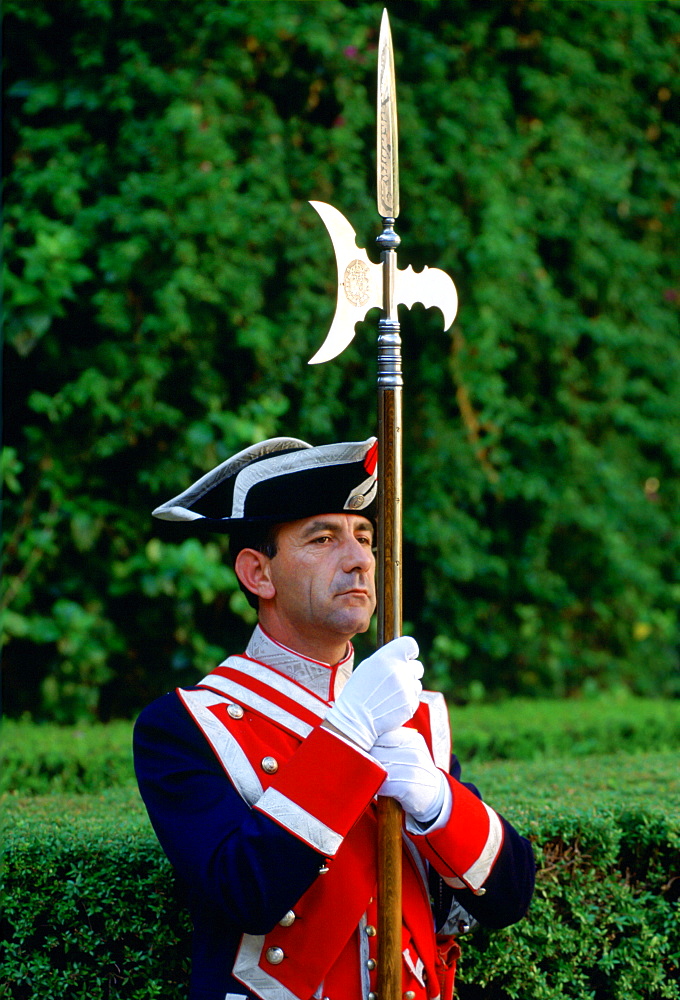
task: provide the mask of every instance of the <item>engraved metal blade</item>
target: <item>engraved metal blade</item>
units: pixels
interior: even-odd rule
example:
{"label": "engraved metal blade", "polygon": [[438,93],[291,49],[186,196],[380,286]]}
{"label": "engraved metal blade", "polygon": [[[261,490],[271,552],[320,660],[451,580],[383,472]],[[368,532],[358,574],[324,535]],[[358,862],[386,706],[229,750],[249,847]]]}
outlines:
{"label": "engraved metal blade", "polygon": [[381,217],[396,219],[399,214],[399,186],[397,108],[393,49],[388,14],[385,8],[382,17],[379,40],[377,102],[377,208]]}
{"label": "engraved metal blade", "polygon": [[[384,263],[375,264],[370,261],[365,250],[358,247],[356,233],[347,219],[331,205],[311,200],[310,205],[316,210],[326,227],[334,249],[337,275],[337,298],[334,319],[323,344],[308,364],[316,364],[328,361],[340,354],[354,338],[356,324],[364,318],[369,310],[383,306]],[[457,311],[458,299],[455,286],[451,278],[442,270],[425,266],[421,272],[415,272],[411,266],[403,270],[393,269],[393,297],[395,306],[401,304],[410,309],[415,303],[422,303],[426,308],[437,307],[443,314],[445,331],[452,325]]]}
{"label": "engraved metal blade", "polygon": [[331,238],[335,254],[337,271],[337,295],[336,310],[331,327],[322,346],[308,363],[315,364],[326,362],[340,354],[354,338],[356,323],[363,319],[369,309],[382,306],[382,264],[372,264],[364,249],[358,248],[356,241],[356,232],[346,218],[331,205],[317,201],[310,201],[311,205],[320,216]]}

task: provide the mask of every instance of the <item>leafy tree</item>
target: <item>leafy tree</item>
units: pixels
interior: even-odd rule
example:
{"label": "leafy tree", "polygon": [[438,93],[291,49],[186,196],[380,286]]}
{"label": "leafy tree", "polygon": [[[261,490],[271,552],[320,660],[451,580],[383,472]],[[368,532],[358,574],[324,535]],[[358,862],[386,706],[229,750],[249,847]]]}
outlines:
{"label": "leafy tree", "polygon": [[[375,51],[382,4],[327,0],[323,3],[120,0],[5,0],[5,519],[5,701],[7,709],[68,721],[83,714],[125,715],[173,683],[190,682],[245,639],[253,619],[226,559],[224,539],[176,541],[148,512],[207,469],[258,438],[286,432],[319,443],[341,437],[362,438],[374,431],[374,324],[366,322],[339,361],[306,368],[331,321],[335,292],[331,247],[307,199],[328,200],[347,214],[367,247],[380,230],[373,201]],[[677,285],[680,7],[674,2],[439,0],[396,0],[389,6],[397,60],[401,140],[401,266],[439,265],[455,277],[462,307],[450,334],[421,306],[402,316],[406,378],[406,618],[422,644],[432,682],[463,700],[490,692],[567,693],[622,684],[641,692],[678,692],[680,365]]]}

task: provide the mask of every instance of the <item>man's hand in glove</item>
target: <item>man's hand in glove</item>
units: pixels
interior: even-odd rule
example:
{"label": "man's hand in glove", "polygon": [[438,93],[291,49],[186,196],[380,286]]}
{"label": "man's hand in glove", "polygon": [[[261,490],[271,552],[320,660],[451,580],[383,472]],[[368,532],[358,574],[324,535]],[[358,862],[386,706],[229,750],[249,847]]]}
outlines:
{"label": "man's hand in glove", "polygon": [[412,637],[405,636],[390,641],[365,660],[355,669],[336,701],[327,714],[324,723],[368,752],[383,733],[395,729],[411,719],[418,706],[422,687],[423,666],[418,660],[418,645]]}
{"label": "man's hand in glove", "polygon": [[372,748],[371,754],[389,772],[378,793],[395,798],[406,812],[420,825],[427,826],[439,818],[443,808],[447,804],[447,819],[450,812],[451,797],[448,782],[443,772],[436,767],[424,738],[414,729],[404,727],[383,734]]}

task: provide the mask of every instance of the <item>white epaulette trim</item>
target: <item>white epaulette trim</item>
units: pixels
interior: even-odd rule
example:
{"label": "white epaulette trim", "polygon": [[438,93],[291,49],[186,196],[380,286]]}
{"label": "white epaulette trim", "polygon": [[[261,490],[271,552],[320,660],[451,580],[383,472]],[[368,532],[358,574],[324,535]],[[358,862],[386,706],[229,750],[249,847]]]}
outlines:
{"label": "white epaulette trim", "polygon": [[424,690],[421,694],[420,701],[427,705],[429,713],[432,737],[432,751],[433,759],[437,767],[448,773],[450,768],[452,747],[451,738],[450,722],[447,705],[442,692]]}
{"label": "white epaulette trim", "polygon": [[225,702],[225,698],[210,691],[178,689],[178,694],[190,714],[196,721],[228,776],[243,799],[252,807],[261,797],[263,792],[263,787],[256,772],[238,742],[223,724],[218,720],[210,709],[214,706]]}
{"label": "white epaulette trim", "polygon": [[230,657],[220,665],[231,669],[247,677],[251,677],[272,689],[272,699],[254,691],[246,684],[240,684],[237,680],[212,673],[202,679],[198,685],[218,691],[226,698],[234,700],[241,706],[251,708],[276,723],[304,738],[309,735],[314,727],[274,701],[273,698],[277,692],[285,697],[322,721],[329,708],[324,702],[294,682],[257,662],[237,657]]}

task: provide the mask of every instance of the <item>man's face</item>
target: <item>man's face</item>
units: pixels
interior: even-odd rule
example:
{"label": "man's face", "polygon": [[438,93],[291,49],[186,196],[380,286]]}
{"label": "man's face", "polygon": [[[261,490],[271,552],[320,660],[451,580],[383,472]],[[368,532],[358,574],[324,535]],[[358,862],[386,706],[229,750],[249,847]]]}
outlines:
{"label": "man's face", "polygon": [[277,554],[269,563],[270,578],[276,592],[271,607],[277,618],[279,635],[287,634],[289,638],[280,640],[296,648],[300,648],[300,639],[319,637],[320,632],[344,641],[356,634],[367,630],[376,604],[375,587],[375,560],[373,552],[373,525],[364,517],[352,514],[333,514],[313,517],[283,524],[277,533]]}

